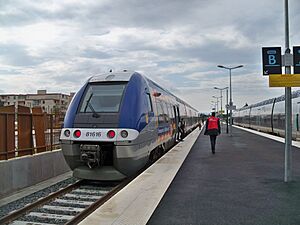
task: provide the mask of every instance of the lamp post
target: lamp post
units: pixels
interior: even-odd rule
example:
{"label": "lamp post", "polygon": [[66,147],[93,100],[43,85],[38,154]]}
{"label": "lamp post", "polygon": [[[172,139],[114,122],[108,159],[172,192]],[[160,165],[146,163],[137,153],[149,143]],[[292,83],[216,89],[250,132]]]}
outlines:
{"label": "lamp post", "polygon": [[[220,90],[220,94],[221,104],[221,114],[223,114],[222,103],[222,98],[223,96],[222,91],[226,89],[228,89],[228,87],[222,88],[214,87],[214,89]],[[228,102],[227,103],[228,105]]]}
{"label": "lamp post", "polygon": [[211,97],[216,98],[217,104],[217,109],[216,111],[218,114],[219,110],[218,105],[219,101],[219,97],[220,98],[222,97],[213,96]]}
{"label": "lamp post", "polygon": [[214,110],[216,113],[217,106],[217,102],[213,101],[211,101],[212,107],[213,105],[212,110]]}
{"label": "lamp post", "polygon": [[232,109],[233,105],[232,98],[232,92],[231,77],[231,70],[232,70],[243,67],[243,65],[241,65],[233,67],[227,67],[222,65],[218,65],[217,67],[229,70],[229,86],[230,98],[229,102],[230,116],[230,136],[232,136]]}
{"label": "lamp post", "polygon": [[[215,87],[213,88],[219,90],[220,90],[221,98],[221,113],[223,116],[222,102],[222,98],[223,96],[222,91],[225,90],[226,90],[226,105],[228,106],[228,87],[221,88]],[[228,133],[228,108],[227,106],[226,109],[226,133]]]}

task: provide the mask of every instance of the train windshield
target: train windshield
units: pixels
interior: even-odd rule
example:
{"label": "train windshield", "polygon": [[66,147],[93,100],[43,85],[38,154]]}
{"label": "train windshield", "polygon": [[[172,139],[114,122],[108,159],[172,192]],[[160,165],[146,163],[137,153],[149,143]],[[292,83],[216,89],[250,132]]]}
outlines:
{"label": "train windshield", "polygon": [[124,90],[126,86],[126,83],[110,84],[101,84],[93,83],[88,86],[88,90],[86,92],[80,107],[80,112],[84,113],[85,112],[97,113],[100,112],[118,112]]}

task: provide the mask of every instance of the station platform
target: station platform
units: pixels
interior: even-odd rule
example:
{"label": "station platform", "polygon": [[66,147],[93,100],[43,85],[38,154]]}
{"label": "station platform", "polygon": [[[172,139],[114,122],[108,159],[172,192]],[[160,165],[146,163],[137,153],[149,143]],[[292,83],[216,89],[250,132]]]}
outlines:
{"label": "station platform", "polygon": [[157,225],[161,224],[168,225],[230,225],[234,224],[253,225],[285,225],[300,224],[300,149],[292,146],[292,171],[293,181],[289,183],[284,183],[284,144],[279,142],[280,138],[276,137],[277,141],[237,128],[233,128],[233,136],[226,135],[223,125],[222,134],[217,138],[216,155],[211,154],[209,136],[200,135],[173,181],[146,225]]}
{"label": "station platform", "polygon": [[[292,153],[292,173],[293,181],[284,184],[284,139],[244,128],[234,127],[232,136],[226,133],[225,125],[222,125],[222,133],[217,139],[216,154],[211,154],[209,137],[203,135],[203,130],[196,129],[190,134],[134,180],[80,223],[80,225],[107,224],[126,225],[232,225],[300,225],[300,142],[293,142]],[[34,192],[36,188],[30,188],[7,198],[1,199],[0,203],[6,204],[23,195]],[[69,172],[55,179],[61,180],[71,176]],[[46,182],[54,183],[54,179]]]}
{"label": "station platform", "polygon": [[216,155],[211,154],[209,137],[203,135],[203,131],[195,130],[133,181],[80,223],[80,225],[108,224],[121,225],[242,225],[293,225],[300,224],[300,150],[297,146],[292,148],[293,167],[292,171],[293,181],[288,183],[284,183],[284,145],[281,138],[263,134],[255,131],[242,128],[233,128],[233,135],[226,134],[224,125],[222,126],[222,134],[217,138]]}

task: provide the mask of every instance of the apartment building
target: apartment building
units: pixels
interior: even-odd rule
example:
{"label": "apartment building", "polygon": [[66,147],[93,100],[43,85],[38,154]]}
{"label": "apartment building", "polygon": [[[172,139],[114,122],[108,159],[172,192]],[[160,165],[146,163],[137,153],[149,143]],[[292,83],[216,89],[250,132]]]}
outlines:
{"label": "apartment building", "polygon": [[70,93],[69,95],[60,93],[49,93],[48,94],[46,90],[37,90],[37,94],[1,94],[0,97],[0,106],[19,105],[26,106],[31,108],[37,106],[41,106],[44,112],[51,114],[55,114],[60,113],[65,114],[65,113],[70,102],[74,94],[75,93]]}

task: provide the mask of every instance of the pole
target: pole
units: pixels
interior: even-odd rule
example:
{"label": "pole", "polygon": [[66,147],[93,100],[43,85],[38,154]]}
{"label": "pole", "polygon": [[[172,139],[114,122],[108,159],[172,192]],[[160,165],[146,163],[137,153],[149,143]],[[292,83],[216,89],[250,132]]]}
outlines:
{"label": "pole", "polygon": [[221,115],[223,115],[222,104],[222,88],[220,91],[221,93],[221,97],[220,95],[221,99]]}
{"label": "pole", "polygon": [[[232,111],[233,107],[232,96],[231,74],[231,70],[234,69],[240,68],[244,66],[242,65],[241,65],[233,67],[227,67],[222,65],[218,65],[217,67],[225,69],[228,69],[229,71],[229,79],[230,77],[229,83],[230,99],[228,107],[230,107],[229,110],[230,108],[230,136],[232,136],[232,122],[233,124],[232,115]],[[228,119],[228,108],[227,109],[227,121]],[[227,104],[228,102],[228,91],[227,93]]]}
{"label": "pole", "polygon": [[227,104],[226,111],[226,132],[228,135],[228,87],[226,90],[226,100]]}
{"label": "pole", "polygon": [[[285,124],[285,165],[284,178],[284,182],[288,182],[291,181],[292,177],[291,172],[291,154],[292,132],[292,120],[291,116],[292,112],[291,88],[292,87],[285,87],[285,119],[286,117]],[[284,9],[285,7],[285,55],[290,54],[289,41],[289,29],[288,0],[285,0]],[[285,66],[285,74],[291,74],[291,66]]]}
{"label": "pole", "polygon": [[232,94],[231,79],[231,68],[229,68],[230,82],[229,88],[230,90],[230,100],[229,104],[230,110],[230,136],[232,136],[232,104],[233,106],[232,99]]}

